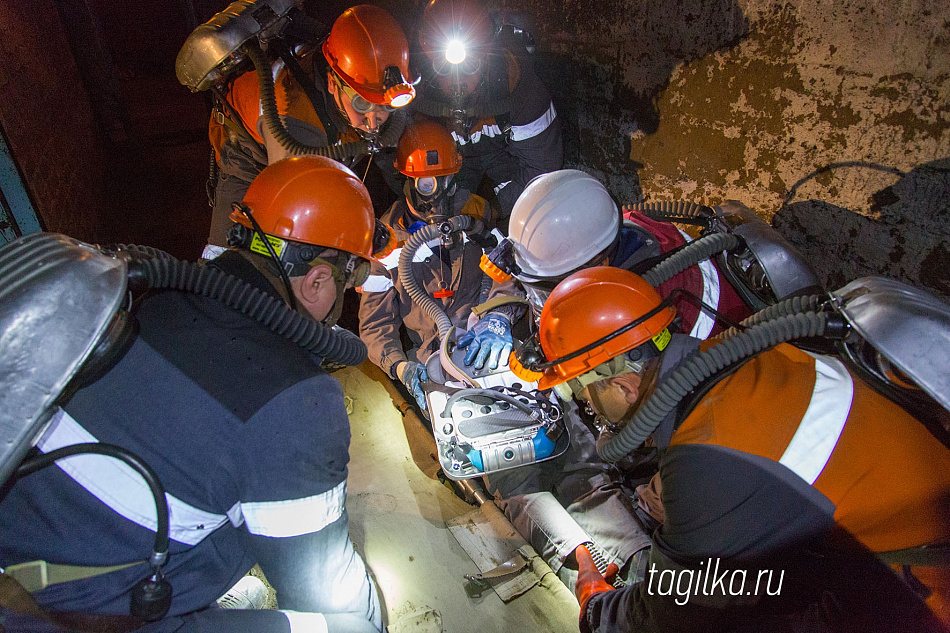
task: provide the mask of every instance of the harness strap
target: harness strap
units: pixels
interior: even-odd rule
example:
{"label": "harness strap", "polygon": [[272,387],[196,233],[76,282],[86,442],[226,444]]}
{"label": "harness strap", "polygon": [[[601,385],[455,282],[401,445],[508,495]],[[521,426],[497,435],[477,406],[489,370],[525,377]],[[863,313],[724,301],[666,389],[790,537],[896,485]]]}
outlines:
{"label": "harness strap", "polygon": [[527,300],[521,297],[513,296],[499,296],[482,303],[472,308],[472,313],[479,318],[484,314],[494,309],[503,305],[514,304],[528,305]]}

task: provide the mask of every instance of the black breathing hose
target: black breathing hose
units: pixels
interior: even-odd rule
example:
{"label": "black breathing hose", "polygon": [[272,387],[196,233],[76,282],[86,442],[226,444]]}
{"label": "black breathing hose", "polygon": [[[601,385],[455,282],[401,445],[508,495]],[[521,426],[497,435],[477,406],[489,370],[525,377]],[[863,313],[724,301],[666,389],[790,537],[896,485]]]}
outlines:
{"label": "black breathing hose", "polygon": [[616,434],[608,432],[602,433],[597,441],[597,454],[607,462],[616,462],[643,444],[646,439],[679,404],[682,400],[703,382],[730,365],[764,351],[780,343],[795,339],[824,335],[828,317],[827,313],[806,312],[786,315],[757,324],[710,348],[691,357],[678,366],[656,389],[646,402],[638,408],[632,419]]}
{"label": "black breathing hose", "polygon": [[259,80],[262,115],[269,130],[279,144],[293,155],[321,155],[340,162],[344,162],[361,155],[370,153],[368,144],[362,141],[345,143],[326,147],[318,147],[303,143],[294,138],[281,121],[277,108],[274,82],[270,66],[256,40],[252,40],[242,48],[254,65]]}
{"label": "black breathing hose", "polygon": [[712,233],[689,243],[686,247],[667,258],[643,274],[643,279],[652,286],[656,287],[693,265],[705,260],[720,252],[727,251],[737,248],[740,244],[739,238],[735,235],[724,233]]}
{"label": "black breathing hose", "polygon": [[139,474],[148,486],[153,498],[157,514],[157,523],[153,556],[150,562],[160,565],[164,563],[169,547],[169,513],[165,491],[156,473],[138,456],[116,445],[94,442],[66,446],[24,461],[15,471],[12,479],[20,479],[51,465],[58,460],[78,454],[99,454],[120,460],[129,466]]}
{"label": "black breathing hose", "polygon": [[676,222],[708,227],[715,216],[715,212],[710,207],[687,201],[662,201],[658,202],[643,202],[624,206],[625,210],[636,211],[655,221]]}
{"label": "black breathing hose", "polygon": [[[820,304],[828,298],[821,295],[809,295],[807,296],[798,296],[789,298],[767,307],[743,320],[738,324],[743,328],[748,328],[763,322],[783,316],[804,312],[818,312]],[[740,330],[733,327],[720,333],[715,338],[721,340],[727,340],[737,335]]]}
{"label": "black breathing hose", "polygon": [[129,283],[141,282],[153,289],[175,289],[215,299],[257,321],[272,331],[290,340],[309,352],[322,357],[325,361],[335,365],[353,366],[361,364],[367,358],[367,348],[357,335],[340,328],[331,328],[292,310],[280,299],[264,292],[239,278],[215,268],[178,260],[165,253],[160,256],[150,253],[153,249],[132,246],[125,249],[133,255],[129,258]]}

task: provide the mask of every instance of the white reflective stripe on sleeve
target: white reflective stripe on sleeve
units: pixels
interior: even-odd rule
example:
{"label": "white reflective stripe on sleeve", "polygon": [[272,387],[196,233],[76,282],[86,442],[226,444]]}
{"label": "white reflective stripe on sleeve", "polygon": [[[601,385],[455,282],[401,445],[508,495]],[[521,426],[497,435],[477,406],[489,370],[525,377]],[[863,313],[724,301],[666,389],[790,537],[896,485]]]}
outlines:
{"label": "white reflective stripe on sleeve", "polygon": [[[703,288],[703,302],[718,310],[720,295],[720,283],[717,270],[711,260],[705,260],[699,263],[699,267],[702,274]],[[709,336],[715,324],[715,318],[701,309],[695,323],[689,335],[704,340]]]}
{"label": "white reflective stripe on sleeve", "polygon": [[279,610],[289,620],[291,633],[328,633],[328,626],[325,617],[319,613],[290,611],[286,610]]}
{"label": "white reflective stripe on sleeve", "polygon": [[843,364],[838,360],[830,357],[811,354],[815,359],[816,379],[810,403],[795,434],[779,461],[811,485],[816,481],[832,454],[849,415],[854,393],[853,380]]}
{"label": "white reflective stripe on sleeve", "polygon": [[241,502],[241,510],[250,533],[270,537],[290,537],[317,532],[341,517],[343,512],[346,494],[345,480],[332,489],[320,494],[304,498],[270,502]]}
{"label": "white reflective stripe on sleeve", "polygon": [[371,275],[366,280],[361,287],[362,292],[384,292],[395,286],[392,281],[388,276],[378,275]]}
{"label": "white reflective stripe on sleeve", "polygon": [[[721,291],[718,273],[712,261],[707,259],[698,264],[701,272],[703,284],[703,301],[714,308],[718,308]],[[700,309],[695,323],[691,331],[690,336],[704,340],[709,336],[715,324],[715,318]],[[687,243],[693,241],[692,237],[681,229],[677,228],[678,232],[682,235]]]}
{"label": "white reflective stripe on sleeve", "polygon": [[556,117],[556,112],[552,101],[548,110],[535,120],[524,125],[511,125],[511,141],[523,141],[534,137],[542,133],[549,127]]}
{"label": "white reflective stripe on sleeve", "polygon": [[506,181],[494,187],[493,191],[495,195],[499,195],[498,194],[501,190],[512,182],[513,181]]}
{"label": "white reflective stripe on sleeve", "polygon": [[387,256],[379,261],[387,270],[391,270],[397,267],[400,254],[401,254],[402,248],[401,247],[395,249]]}
{"label": "white reflective stripe on sleeve", "polygon": [[[56,465],[91,494],[123,517],[154,532],[157,526],[156,510],[153,497],[146,483],[138,473],[123,462],[111,457],[95,454],[71,456],[57,461]],[[190,505],[166,493],[170,517],[170,537],[176,541],[195,546],[216,529],[228,521],[228,516],[208,512]],[[59,410],[36,446],[45,454],[68,445],[99,441],[63,410]]]}

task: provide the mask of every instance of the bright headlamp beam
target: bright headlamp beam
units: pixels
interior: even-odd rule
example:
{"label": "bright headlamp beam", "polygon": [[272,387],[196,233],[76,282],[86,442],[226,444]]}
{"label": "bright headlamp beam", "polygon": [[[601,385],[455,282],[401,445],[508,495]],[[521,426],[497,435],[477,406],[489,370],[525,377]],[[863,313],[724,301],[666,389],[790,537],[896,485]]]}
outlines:
{"label": "bright headlamp beam", "polygon": [[466,59],[467,55],[465,45],[459,40],[451,40],[448,44],[446,49],[445,56],[447,61],[452,64],[460,64]]}

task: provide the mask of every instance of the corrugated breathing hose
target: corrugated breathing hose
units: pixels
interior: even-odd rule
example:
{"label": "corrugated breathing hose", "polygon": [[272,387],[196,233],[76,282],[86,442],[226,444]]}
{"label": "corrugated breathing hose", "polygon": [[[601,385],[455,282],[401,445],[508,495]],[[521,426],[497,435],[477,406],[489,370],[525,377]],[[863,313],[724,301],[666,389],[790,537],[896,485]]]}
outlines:
{"label": "corrugated breathing hose", "polygon": [[272,331],[295,343],[307,351],[323,358],[325,362],[349,366],[360,365],[367,358],[367,348],[357,335],[340,328],[330,328],[289,308],[282,300],[266,293],[239,278],[215,268],[178,260],[165,253],[148,247],[126,246],[125,250],[129,255],[129,284],[142,283],[153,289],[175,289],[215,299],[257,321]]}
{"label": "corrugated breathing hose", "polygon": [[252,40],[242,48],[254,65],[259,80],[262,115],[269,130],[279,144],[293,155],[320,155],[342,162],[370,152],[366,142],[351,142],[325,147],[318,147],[303,143],[294,138],[281,121],[277,108],[274,82],[270,66],[256,41]]}
{"label": "corrugated breathing hose", "polygon": [[738,361],[752,356],[789,340],[824,335],[828,313],[806,312],[781,316],[755,325],[686,360],[658,386],[653,394],[636,412],[630,422],[617,433],[603,433],[597,440],[597,454],[607,462],[617,462],[642,444],[646,439],[677,406],[684,398],[704,381],[723,369]]}
{"label": "corrugated breathing hose", "polygon": [[718,253],[736,248],[741,244],[737,236],[725,233],[711,233],[690,243],[684,248],[655,266],[643,275],[643,279],[655,288],[689,267],[707,259]]}
{"label": "corrugated breathing hose", "polygon": [[481,222],[467,215],[453,217],[441,224],[428,225],[418,230],[412,234],[404,246],[400,254],[398,264],[398,278],[410,297],[437,325],[440,339],[445,339],[453,325],[450,319],[441,307],[419,284],[412,273],[412,263],[414,255],[420,246],[431,240],[440,236],[444,225],[448,225],[449,232],[464,231],[480,232],[482,228]]}
{"label": "corrugated breathing hose", "polygon": [[656,221],[685,223],[708,227],[716,214],[710,207],[687,201],[676,201],[643,202],[627,205],[623,209],[640,212],[647,217]]}
{"label": "corrugated breathing hose", "polygon": [[[821,303],[828,298],[821,295],[810,295],[806,296],[798,296],[789,298],[767,307],[741,321],[738,325],[748,328],[763,322],[782,316],[805,312],[817,312]],[[736,328],[729,328],[713,338],[720,340],[730,339],[741,331]]]}

